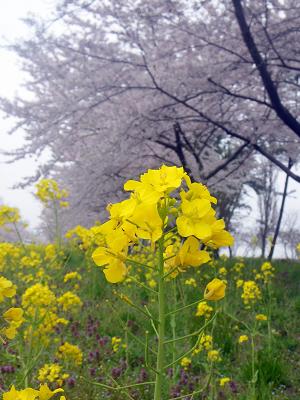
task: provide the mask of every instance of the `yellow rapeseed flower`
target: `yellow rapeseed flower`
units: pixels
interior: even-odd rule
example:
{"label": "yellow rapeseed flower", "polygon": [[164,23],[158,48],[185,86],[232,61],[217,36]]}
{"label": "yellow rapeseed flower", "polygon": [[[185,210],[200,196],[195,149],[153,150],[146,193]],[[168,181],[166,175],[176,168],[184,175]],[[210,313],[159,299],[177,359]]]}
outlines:
{"label": "yellow rapeseed flower", "polygon": [[11,281],[10,281],[2,276],[0,276],[0,302],[2,302],[6,296],[10,298],[13,297],[16,293],[16,288]]}
{"label": "yellow rapeseed flower", "polygon": [[238,340],[239,345],[240,344],[244,342],[247,342],[249,339],[250,338],[246,335],[241,335]]}
{"label": "yellow rapeseed flower", "polygon": [[215,277],[212,281],[207,284],[204,294],[204,298],[207,300],[217,301],[225,297],[226,284],[221,280]]}
{"label": "yellow rapeseed flower", "polygon": [[258,314],[255,316],[256,320],[261,321],[267,321],[268,319],[268,317],[266,315],[262,314]]}
{"label": "yellow rapeseed flower", "polygon": [[222,386],[224,386],[231,381],[231,379],[227,377],[222,377],[224,378],[221,378],[219,382],[220,386],[224,387]]}
{"label": "yellow rapeseed flower", "polygon": [[200,316],[205,316],[206,319],[209,319],[211,315],[212,311],[213,313],[213,309],[212,307],[208,305],[206,301],[203,301],[198,304],[197,309],[196,316],[202,317]]}
{"label": "yellow rapeseed flower", "polygon": [[192,362],[190,358],[186,357],[183,357],[181,360],[180,364],[186,371],[189,368]]}
{"label": "yellow rapeseed flower", "polygon": [[[42,385],[41,385],[39,390],[31,389],[33,388],[28,388],[18,391],[16,390],[14,386],[12,386],[9,392],[7,392],[3,393],[3,400],[36,400],[37,398],[40,400],[48,400],[52,398],[56,393],[63,392],[63,389],[59,388],[52,391],[49,388],[46,384]],[[66,400],[65,396],[61,396],[59,400]]]}
{"label": "yellow rapeseed flower", "polygon": [[83,357],[83,353],[77,345],[73,345],[67,342],[66,341],[63,345],[59,346],[58,351],[56,354],[57,357],[64,360],[68,362],[71,362],[78,366],[82,364]]}
{"label": "yellow rapeseed flower", "polygon": [[215,362],[220,362],[221,360],[221,358],[219,350],[209,350],[207,354],[207,357],[208,361]]}

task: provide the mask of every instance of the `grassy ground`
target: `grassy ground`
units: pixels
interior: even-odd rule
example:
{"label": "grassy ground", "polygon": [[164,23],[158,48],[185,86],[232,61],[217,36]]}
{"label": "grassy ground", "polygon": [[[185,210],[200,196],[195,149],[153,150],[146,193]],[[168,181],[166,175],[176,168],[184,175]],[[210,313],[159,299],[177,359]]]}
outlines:
{"label": "grassy ground", "polygon": [[[26,289],[38,282],[49,285],[57,298],[67,291],[71,291],[79,296],[83,304],[81,308],[72,307],[62,315],[70,322],[66,326],[60,325],[47,334],[48,340],[36,340],[24,339],[24,333],[32,325],[35,332],[39,332],[40,325],[27,319],[19,330],[18,336],[7,344],[3,344],[0,358],[1,370],[0,384],[3,390],[14,384],[22,388],[25,384],[36,388],[39,384],[38,371],[45,364],[59,363],[62,369],[61,374],[67,373],[63,385],[68,400],[133,399],[152,400],[152,385],[142,383],[154,380],[154,373],[146,365],[155,366],[155,351],[157,343],[147,312],[156,315],[157,301],[150,291],[136,285],[132,280],[118,285],[110,285],[105,281],[101,268],[94,267],[80,251],[75,249],[65,249],[63,254],[43,264],[43,274],[39,277],[34,267],[20,268],[16,261],[6,264],[2,274],[18,286],[17,306]],[[258,279],[257,284],[261,291],[261,296],[248,310],[241,299],[242,287],[237,287],[237,280],[253,280],[259,271],[263,261],[255,259],[243,259],[245,266],[238,273],[235,266],[242,260],[232,259],[226,260],[220,259],[214,267],[207,265],[182,274],[167,284],[167,307],[169,312],[202,299],[205,286],[215,275],[227,281],[227,291],[225,299],[209,304],[219,315],[208,325],[204,333],[213,337],[212,348],[218,351],[219,361],[208,360],[208,352],[204,347],[194,355],[188,354],[189,362],[184,366],[180,360],[171,367],[166,369],[167,381],[164,400],[172,398],[199,399],[300,399],[300,377],[299,373],[300,357],[300,266],[298,262],[274,261],[275,275],[267,285]],[[167,318],[167,338],[181,337],[196,331],[205,324],[205,317],[195,316],[197,308],[197,304]],[[165,362],[170,364],[190,349],[197,340],[198,336],[192,336],[169,345]],[[79,347],[83,353],[83,363],[77,366],[70,359],[62,360],[57,355],[57,348],[66,341]],[[155,285],[142,269],[133,275],[140,283],[148,285],[155,291]],[[71,281],[64,283],[65,274],[72,271],[80,272],[82,279],[77,286]],[[128,390],[116,390],[118,385],[129,385],[134,383],[140,384]],[[255,316],[260,313],[268,316],[268,321],[256,321]],[[221,387],[220,378],[229,377],[230,382]],[[249,340],[239,344],[240,335],[247,335]],[[186,395],[202,388],[202,392],[191,397]],[[128,297],[134,306],[121,299],[122,295]],[[105,389],[104,385],[113,386],[115,390]],[[144,352],[147,335],[148,351]],[[43,254],[44,250],[40,248],[37,252]],[[134,307],[139,306],[143,313]],[[32,281],[27,277],[32,274]]]}

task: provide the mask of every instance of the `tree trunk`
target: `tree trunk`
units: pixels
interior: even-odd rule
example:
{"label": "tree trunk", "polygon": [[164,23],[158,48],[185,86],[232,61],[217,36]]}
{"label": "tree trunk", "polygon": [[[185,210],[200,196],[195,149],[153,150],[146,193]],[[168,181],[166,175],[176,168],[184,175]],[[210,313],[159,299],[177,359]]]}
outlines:
{"label": "tree trunk", "polygon": [[[277,239],[279,233],[283,215],[284,207],[287,195],[287,191],[288,185],[289,175],[286,175],[285,185],[284,188],[282,200],[278,219],[276,227],[272,241],[270,251],[268,256],[268,260],[271,261],[273,256],[274,251]],[[293,163],[290,157],[289,159],[288,166],[290,170],[293,164]]]}

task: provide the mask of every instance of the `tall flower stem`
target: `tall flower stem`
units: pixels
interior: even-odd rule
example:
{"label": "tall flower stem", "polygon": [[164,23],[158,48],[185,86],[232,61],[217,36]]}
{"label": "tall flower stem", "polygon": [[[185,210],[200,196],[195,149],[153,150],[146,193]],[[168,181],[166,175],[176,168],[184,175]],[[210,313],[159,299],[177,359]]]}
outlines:
{"label": "tall flower stem", "polygon": [[60,250],[61,246],[61,232],[59,222],[58,211],[58,207],[57,200],[54,200],[53,203],[54,207],[55,225],[55,239],[57,246],[58,250]]}
{"label": "tall flower stem", "polygon": [[25,246],[21,235],[17,225],[16,222],[13,222],[13,224],[16,234],[21,245],[24,250],[26,251],[26,247]]}
{"label": "tall flower stem", "polygon": [[255,368],[255,359],[256,355],[255,350],[255,346],[253,334],[251,332],[251,360],[252,378],[251,383],[252,395],[251,399],[255,400],[256,398],[256,388],[257,374]]}
{"label": "tall flower stem", "polygon": [[165,338],[165,291],[164,268],[164,236],[158,241],[158,269],[159,275],[158,282],[159,280],[158,301],[158,318],[159,322],[158,329],[158,346],[156,370],[157,371],[156,376],[154,395],[154,400],[162,400],[162,394],[164,387],[164,354],[165,346],[164,342]]}

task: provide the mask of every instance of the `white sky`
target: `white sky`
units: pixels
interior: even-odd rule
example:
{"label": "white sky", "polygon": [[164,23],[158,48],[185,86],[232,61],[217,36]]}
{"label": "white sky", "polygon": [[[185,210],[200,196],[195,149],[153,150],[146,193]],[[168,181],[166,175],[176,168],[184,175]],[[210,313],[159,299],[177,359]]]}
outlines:
{"label": "white sky", "polygon": [[[10,52],[3,48],[6,44],[12,43],[23,37],[28,33],[28,29],[20,19],[25,17],[29,13],[46,16],[55,4],[55,0],[13,0],[3,1],[0,2],[0,95],[12,98],[19,89],[23,78],[16,57]],[[5,163],[6,157],[0,153],[0,198],[2,202],[9,205],[18,207],[21,211],[23,217],[29,222],[31,227],[35,227],[38,225],[41,208],[38,202],[32,194],[34,188],[18,189],[11,189],[14,185],[21,181],[23,177],[34,175],[37,166],[37,162],[33,157],[9,164]],[[24,141],[21,134],[9,136],[7,132],[10,126],[9,121],[4,119],[4,115],[0,114],[0,150],[1,152],[20,147]]]}
{"label": "white sky", "polygon": [[[0,6],[0,96],[6,96],[13,97],[15,93],[22,89],[21,84],[23,76],[18,64],[16,57],[1,46],[11,43],[28,34],[28,29],[20,19],[25,17],[29,13],[33,13],[42,17],[46,17],[56,4],[56,0],[13,0],[5,1],[1,0]],[[20,147],[24,141],[21,134],[9,136],[7,132],[9,128],[9,121],[4,119],[4,116],[0,114],[0,199],[6,204],[18,207],[21,211],[22,216],[29,222],[31,227],[36,227],[39,222],[39,216],[41,209],[40,205],[32,194],[34,188],[30,187],[23,189],[11,189],[14,185],[21,181],[23,177],[34,175],[38,164],[34,157],[18,161],[11,164],[5,164],[6,157],[1,152]],[[300,191],[300,185],[290,179],[289,187],[289,191],[295,190],[295,194],[287,199],[286,210],[287,214],[298,214],[298,221],[297,225],[300,225],[300,209],[299,205]],[[254,197],[248,201],[254,206],[253,213],[243,221],[243,224],[253,224],[256,217],[255,213],[255,206],[256,200]],[[278,190],[282,190],[284,179],[284,174],[281,174]]]}

